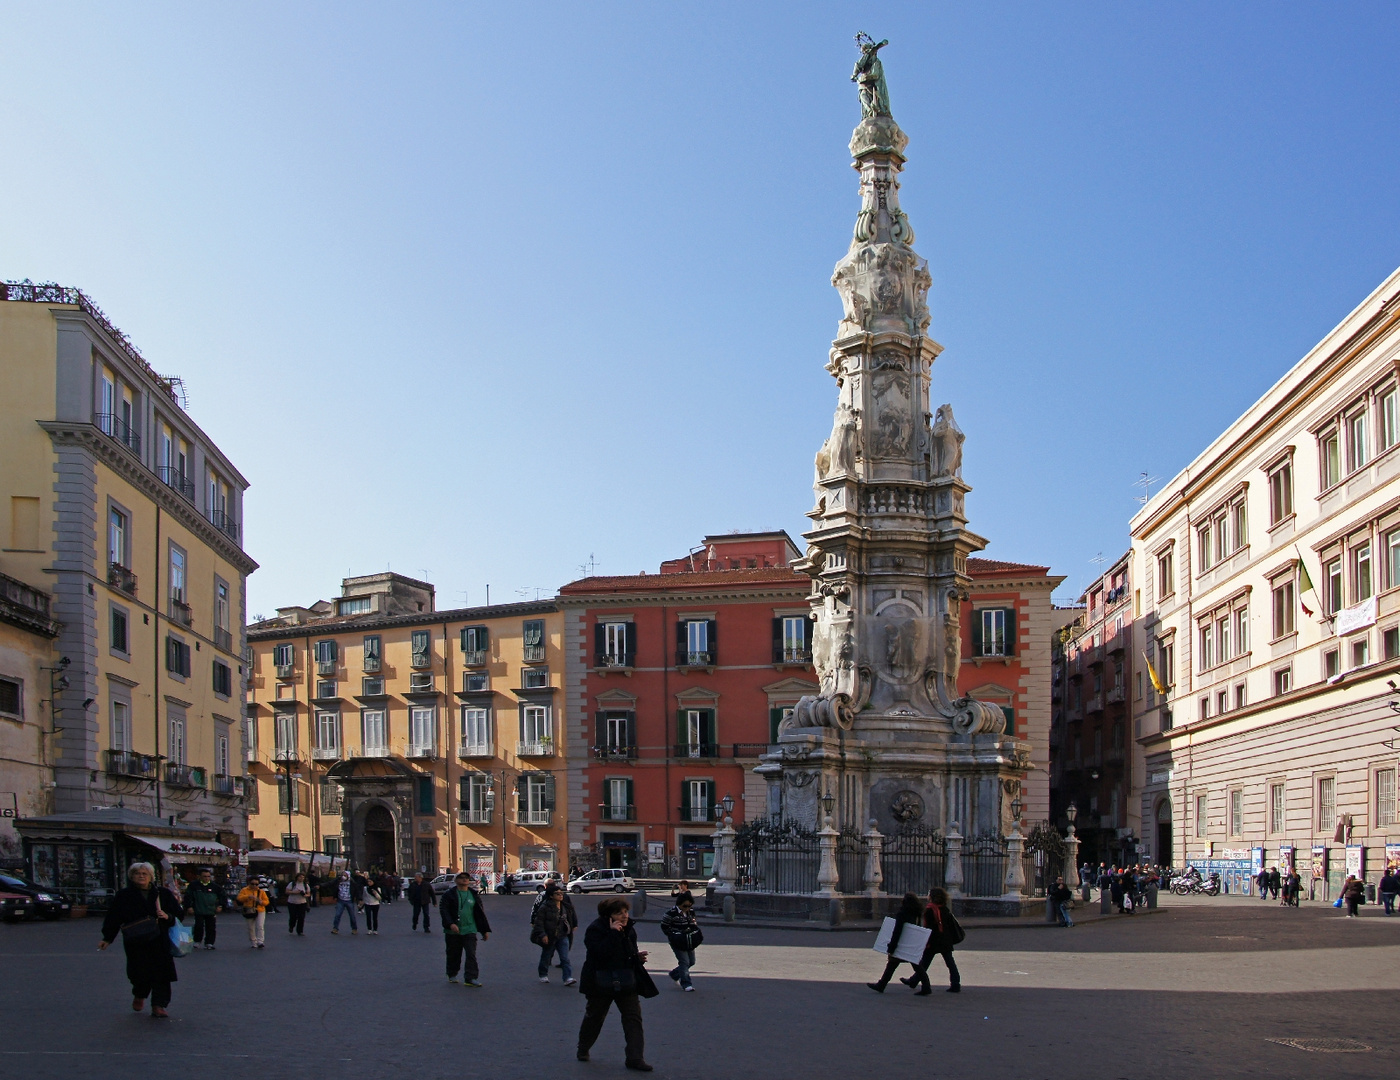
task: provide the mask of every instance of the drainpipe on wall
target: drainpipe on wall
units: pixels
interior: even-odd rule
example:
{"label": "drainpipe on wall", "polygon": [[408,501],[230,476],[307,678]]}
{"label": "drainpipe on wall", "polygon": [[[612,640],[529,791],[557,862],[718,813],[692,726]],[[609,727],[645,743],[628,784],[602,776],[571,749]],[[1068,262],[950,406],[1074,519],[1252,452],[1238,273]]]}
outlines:
{"label": "drainpipe on wall", "polygon": [[448,744],[444,756],[445,808],[448,820],[448,831],[450,847],[445,864],[449,867],[456,865],[455,856],[457,852],[456,820],[451,808],[452,798],[451,767],[453,739],[452,739],[454,706],[451,700],[452,664],[450,657],[451,650],[448,624],[445,620],[442,625],[444,648],[444,699],[447,703],[447,713],[444,724]]}
{"label": "drainpipe on wall", "polygon": [[160,592],[160,578],[161,508],[157,502],[156,507],[155,548],[155,573],[153,577],[156,603],[153,607],[154,656],[153,660],[154,674],[153,715],[156,776],[154,782],[156,797],[156,817],[162,817],[161,787],[162,783],[160,745],[160,702],[161,698],[160,683],[161,656],[160,617],[158,603]]}

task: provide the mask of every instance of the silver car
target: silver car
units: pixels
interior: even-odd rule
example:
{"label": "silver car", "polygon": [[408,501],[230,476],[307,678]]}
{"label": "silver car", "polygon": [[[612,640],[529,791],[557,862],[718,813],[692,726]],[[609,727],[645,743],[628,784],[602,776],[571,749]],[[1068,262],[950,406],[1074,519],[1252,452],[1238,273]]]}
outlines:
{"label": "silver car", "polygon": [[590,871],[571,881],[568,886],[569,891],[576,894],[589,891],[611,891],[620,893],[633,891],[636,885],[625,869],[598,869]]}

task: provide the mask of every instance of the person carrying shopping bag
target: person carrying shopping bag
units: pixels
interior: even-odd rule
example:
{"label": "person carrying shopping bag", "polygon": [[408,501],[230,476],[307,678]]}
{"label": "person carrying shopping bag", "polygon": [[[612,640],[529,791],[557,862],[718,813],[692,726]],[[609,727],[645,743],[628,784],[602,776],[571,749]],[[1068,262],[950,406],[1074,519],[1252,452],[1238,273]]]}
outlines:
{"label": "person carrying shopping bag", "polygon": [[916,927],[921,925],[923,910],[921,903],[917,895],[911,892],[904,893],[901,907],[894,919],[893,931],[886,950],[888,958],[883,974],[877,982],[866,983],[869,988],[879,993],[883,993],[899,964],[904,961],[894,955],[906,926],[911,924]]}
{"label": "person carrying shopping bag", "polygon": [[683,991],[694,992],[690,973],[696,962],[695,949],[703,941],[703,935],[694,914],[694,898],[688,890],[678,893],[676,905],[666,912],[662,919],[660,928],[677,960],[677,966],[668,973],[671,979],[677,983]]}
{"label": "person carrying shopping bag", "polygon": [[264,948],[264,940],[266,911],[270,902],[267,892],[255,881],[251,879],[237,895],[235,901],[241,912],[247,925],[251,948],[258,949]]}

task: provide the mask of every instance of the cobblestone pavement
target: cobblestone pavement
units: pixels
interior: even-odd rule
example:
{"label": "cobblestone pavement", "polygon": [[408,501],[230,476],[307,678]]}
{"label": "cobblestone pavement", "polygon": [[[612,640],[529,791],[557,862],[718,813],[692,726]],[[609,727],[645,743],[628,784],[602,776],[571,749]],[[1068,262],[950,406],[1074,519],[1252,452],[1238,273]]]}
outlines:
{"label": "cobblestone pavement", "polygon": [[[1293,911],[1263,901],[1177,902],[1148,918],[1126,916],[1068,930],[973,931],[958,955],[965,992],[917,998],[895,982],[883,997],[864,987],[882,967],[868,933],[823,934],[707,926],[692,994],[679,993],[663,974],[671,960],[655,924],[641,926],[662,996],[643,1003],[648,1053],[658,1076],[680,1080],[850,1076],[992,1078],[1149,1078],[1183,1070],[1200,1077],[1393,1076],[1400,1043],[1392,1018],[1400,979],[1400,916],[1387,920],[1373,905],[1354,921],[1319,903]],[[329,935],[330,909],[312,913],[305,938],[288,937],[281,915],[269,918],[267,949],[249,950],[241,917],[222,916],[220,948],[182,959],[169,1022],[131,1013],[120,948],[98,954],[98,920],[0,926],[4,975],[0,1069],[15,1078],[140,1077],[255,1071],[259,1075],[372,1075],[538,1077],[624,1076],[620,1026],[611,1016],[590,1064],[575,1063],[573,1049],[584,1000],[551,971],[551,985],[540,985],[526,928],[530,898],[492,898],[487,905],[497,932],[480,947],[483,989],[446,984],[441,933],[410,932],[407,904],[383,909],[380,937]],[[1352,1040],[1357,1053],[1317,1052],[1277,1040]],[[578,913],[585,922],[595,900],[582,896]]]}

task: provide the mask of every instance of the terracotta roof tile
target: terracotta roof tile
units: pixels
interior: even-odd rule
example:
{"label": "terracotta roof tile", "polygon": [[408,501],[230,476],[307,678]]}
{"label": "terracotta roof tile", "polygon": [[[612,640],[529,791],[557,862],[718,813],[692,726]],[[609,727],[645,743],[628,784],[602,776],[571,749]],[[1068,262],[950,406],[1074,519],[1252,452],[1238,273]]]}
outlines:
{"label": "terracotta roof tile", "polygon": [[986,574],[1012,571],[1017,572],[1033,571],[1048,573],[1049,568],[1044,566],[1006,561],[969,557],[967,561],[967,568],[970,575]]}

